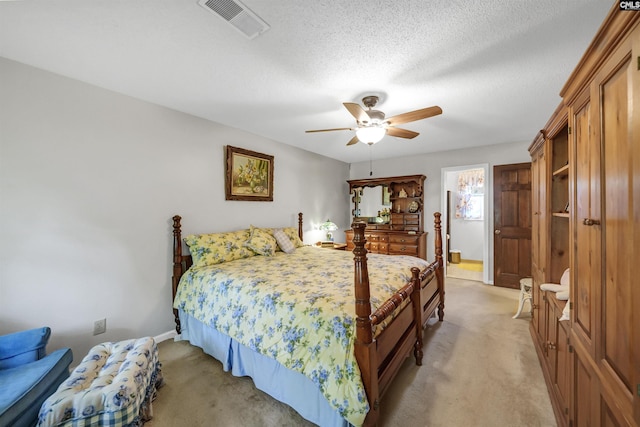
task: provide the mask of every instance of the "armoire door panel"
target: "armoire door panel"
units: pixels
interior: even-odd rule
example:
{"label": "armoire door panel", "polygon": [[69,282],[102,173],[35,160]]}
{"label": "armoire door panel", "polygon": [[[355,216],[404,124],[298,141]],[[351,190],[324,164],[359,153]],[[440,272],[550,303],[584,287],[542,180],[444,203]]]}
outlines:
{"label": "armoire door panel", "polygon": [[621,427],[622,425],[616,419],[613,411],[607,406],[605,401],[601,401],[601,408],[600,412],[602,415],[601,420],[599,425],[603,427]]}
{"label": "armoire door panel", "polygon": [[577,427],[588,427],[598,425],[594,422],[597,418],[598,407],[596,397],[597,390],[595,374],[587,362],[588,356],[581,356],[578,351],[574,351],[572,374],[573,372],[572,404],[572,412],[573,424]]}
{"label": "armoire door panel", "polygon": [[[574,304],[574,327],[588,348],[593,351],[591,342],[593,326],[592,322],[595,307],[593,306],[595,289],[598,278],[600,255],[599,245],[593,245],[599,236],[599,228],[585,225],[583,220],[593,216],[591,207],[599,205],[599,148],[592,141],[591,112],[590,103],[587,101],[574,111],[575,141],[575,175],[574,232],[575,236],[574,249],[576,264],[571,274]],[[594,212],[599,212],[599,208],[594,208]]]}
{"label": "armoire door panel", "polygon": [[628,88],[632,70],[630,57],[626,56],[619,66],[611,71],[608,78],[599,85],[600,98],[603,178],[602,183],[602,202],[604,217],[604,265],[603,277],[604,281],[601,307],[603,311],[601,329],[604,344],[601,356],[617,375],[629,395],[635,394],[634,371],[631,354],[633,342],[631,332],[634,328],[631,322],[633,311],[632,303],[633,287],[637,285],[638,278],[634,276],[635,263],[630,261],[628,256],[634,252],[634,230],[633,193],[634,179],[632,159],[634,143],[629,136],[629,106],[631,102]]}
{"label": "armoire door panel", "polygon": [[[555,389],[558,399],[558,405],[566,416],[569,410],[570,375],[570,357],[568,341],[568,327],[565,321],[558,321],[556,335],[556,360],[555,377],[554,381],[555,385]],[[560,317],[562,313],[559,309],[553,315]]]}

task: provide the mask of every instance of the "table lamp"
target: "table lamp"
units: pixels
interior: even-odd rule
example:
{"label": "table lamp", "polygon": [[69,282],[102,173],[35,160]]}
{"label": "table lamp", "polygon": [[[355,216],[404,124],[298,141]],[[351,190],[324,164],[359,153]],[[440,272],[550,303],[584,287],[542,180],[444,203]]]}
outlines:
{"label": "table lamp", "polygon": [[329,220],[328,220],[320,225],[320,229],[326,231],[327,233],[326,237],[327,241],[333,241],[332,232],[338,229],[337,225]]}

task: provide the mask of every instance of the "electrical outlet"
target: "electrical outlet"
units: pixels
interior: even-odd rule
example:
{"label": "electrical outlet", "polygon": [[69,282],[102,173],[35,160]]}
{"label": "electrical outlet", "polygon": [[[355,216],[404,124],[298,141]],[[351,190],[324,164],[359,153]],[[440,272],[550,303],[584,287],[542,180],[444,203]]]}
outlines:
{"label": "electrical outlet", "polygon": [[106,318],[102,319],[101,319],[94,322],[93,335],[98,335],[106,332]]}

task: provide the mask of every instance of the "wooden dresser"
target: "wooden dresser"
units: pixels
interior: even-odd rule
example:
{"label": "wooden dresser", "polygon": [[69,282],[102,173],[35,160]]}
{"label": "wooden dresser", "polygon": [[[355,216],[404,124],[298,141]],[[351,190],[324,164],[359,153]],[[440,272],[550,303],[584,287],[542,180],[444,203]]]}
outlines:
{"label": "wooden dresser", "polygon": [[[562,102],[531,146],[533,211],[532,236],[533,317],[530,328],[559,426],[640,426],[640,221],[640,82],[640,12],[622,11],[616,1],[607,18],[561,92]],[[540,290],[541,283],[558,283],[565,268],[570,268],[570,302],[559,301],[554,293]],[[569,320],[559,320],[567,303],[569,310]]]}
{"label": "wooden dresser", "polygon": [[[394,255],[409,255],[427,259],[426,242],[427,233],[425,233],[423,224],[424,220],[423,212],[424,204],[424,182],[427,176],[421,175],[355,180],[348,180],[354,206],[353,214],[354,220],[367,222],[365,237],[367,241],[366,247],[369,252]],[[364,188],[375,189],[374,194],[379,190],[381,202],[386,201],[384,194],[388,191],[388,203],[380,204],[380,209],[372,216],[360,216],[360,207],[364,202],[361,200]],[[347,250],[353,250],[353,230],[346,230]],[[382,213],[388,209],[389,214]]]}

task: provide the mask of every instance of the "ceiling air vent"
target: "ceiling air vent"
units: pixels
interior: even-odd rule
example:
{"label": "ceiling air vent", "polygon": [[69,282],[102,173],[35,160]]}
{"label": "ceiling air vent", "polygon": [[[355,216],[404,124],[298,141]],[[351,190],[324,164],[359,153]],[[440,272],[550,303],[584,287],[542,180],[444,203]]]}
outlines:
{"label": "ceiling air vent", "polygon": [[198,3],[207,10],[217,15],[222,18],[246,36],[247,38],[252,39],[269,29],[269,25],[265,22],[242,3],[236,0],[199,0]]}

